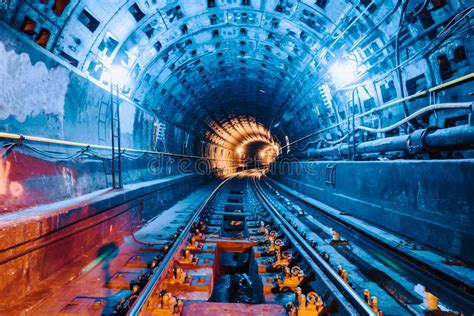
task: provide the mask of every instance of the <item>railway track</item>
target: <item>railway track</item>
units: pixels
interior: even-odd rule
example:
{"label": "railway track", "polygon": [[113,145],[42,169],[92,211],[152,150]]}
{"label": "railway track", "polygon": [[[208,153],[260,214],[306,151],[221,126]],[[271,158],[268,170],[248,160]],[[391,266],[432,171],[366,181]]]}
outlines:
{"label": "railway track", "polygon": [[[359,245],[360,236],[350,234],[336,223],[316,219],[316,210],[286,193],[282,194],[268,182],[260,179],[256,172],[246,172],[241,176],[235,176],[222,182],[195,211],[188,213],[178,221],[179,229],[171,237],[156,244],[143,247],[127,261],[127,266],[135,268],[134,273],[122,272],[114,275],[105,286],[112,287],[118,284],[123,290],[112,295],[115,299],[77,297],[62,309],[60,315],[98,314],[105,315],[204,315],[208,314],[251,315],[394,315],[426,314],[421,297],[416,297],[409,288],[413,283],[402,275],[399,281],[400,271],[388,271],[380,268],[380,260],[369,263],[364,251],[376,251],[364,243],[362,251]],[[436,315],[454,315],[449,308],[442,306]],[[458,301],[463,307],[470,308],[465,296]],[[339,238],[340,232],[346,239]],[[157,237],[164,237],[161,231]]]}
{"label": "railway track", "polygon": [[[428,249],[407,240],[401,241],[394,245],[377,237],[373,230],[358,227],[352,223],[343,219],[345,216],[337,216],[333,213],[325,211],[304,199],[301,194],[287,191],[284,186],[276,185],[269,179],[263,179],[261,187],[265,187],[265,195],[269,203],[277,207],[280,213],[301,230],[306,239],[310,242],[319,253],[329,253],[328,248],[331,248],[333,256],[331,262],[333,270],[337,271],[341,264],[352,266],[352,270],[360,275],[356,280],[365,284],[364,289],[354,282],[353,287],[361,293],[368,288],[370,292],[380,294],[381,302],[386,302],[391,299],[403,309],[405,313],[414,315],[430,313],[426,308],[426,293],[429,289],[428,298],[434,295],[439,311],[434,314],[451,315],[463,314],[470,315],[474,312],[474,293],[472,285],[472,270],[468,267],[453,267],[445,263],[440,262],[434,266],[422,261],[414,255],[418,252],[437,256]],[[388,312],[393,309],[393,305],[389,304]],[[465,278],[458,276],[465,272]]]}

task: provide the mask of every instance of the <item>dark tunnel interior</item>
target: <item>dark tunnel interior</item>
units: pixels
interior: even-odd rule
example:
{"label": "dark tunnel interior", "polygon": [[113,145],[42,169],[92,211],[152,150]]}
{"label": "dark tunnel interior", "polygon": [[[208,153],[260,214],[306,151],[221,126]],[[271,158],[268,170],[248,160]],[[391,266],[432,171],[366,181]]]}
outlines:
{"label": "dark tunnel interior", "polygon": [[474,81],[473,3],[467,0],[25,0],[0,2],[0,315],[202,315],[227,311],[232,315],[468,315],[474,314]]}

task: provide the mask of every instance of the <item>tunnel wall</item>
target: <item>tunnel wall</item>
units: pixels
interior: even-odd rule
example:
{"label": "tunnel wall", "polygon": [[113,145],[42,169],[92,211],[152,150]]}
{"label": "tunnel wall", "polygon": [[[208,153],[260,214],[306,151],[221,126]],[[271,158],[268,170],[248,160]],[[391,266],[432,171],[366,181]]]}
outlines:
{"label": "tunnel wall", "polygon": [[97,259],[101,248],[106,244],[108,249],[114,249],[124,242],[123,236],[129,236],[141,223],[155,216],[182,197],[188,194],[197,186],[203,183],[204,178],[196,175],[179,175],[133,185],[120,191],[102,190],[75,199],[42,206],[19,212],[4,215],[0,224],[0,234],[5,237],[0,239],[0,311],[2,303],[12,298],[34,292],[38,287],[53,286],[55,278],[65,280],[61,273],[71,273],[76,276],[87,264],[74,264],[79,261],[83,263],[86,256],[90,262]]}
{"label": "tunnel wall", "polygon": [[[36,45],[4,23],[0,22],[0,68],[2,76],[2,88],[0,92],[0,132],[43,137],[89,144],[110,146],[110,114],[107,109],[110,93],[93,80],[47,51]],[[77,146],[68,146],[16,140],[1,138],[0,143],[3,147],[0,163],[0,214],[75,197],[108,187],[112,184],[110,151]],[[196,153],[194,137],[181,129],[166,123],[144,111],[130,100],[122,99],[120,105],[121,136],[122,148],[168,152],[181,155],[192,155]],[[184,173],[196,172],[195,159],[183,159],[179,156],[170,156],[139,152],[126,152],[123,156],[123,173],[124,185]],[[206,167],[200,163],[199,167],[202,174],[208,174]]]}
{"label": "tunnel wall", "polygon": [[[467,160],[352,162],[295,162],[281,163],[275,167],[274,178],[294,189],[339,210],[343,211],[438,250],[443,253],[474,263],[472,248],[474,241],[474,235],[472,228],[474,221],[472,210],[474,209],[474,160]],[[334,185],[331,180],[332,168],[335,172]]]}
{"label": "tunnel wall", "polygon": [[[196,159],[180,156],[195,154],[193,136],[174,126],[163,122],[143,111],[130,100],[122,99],[120,104],[122,147],[150,151],[146,152],[124,151],[122,162],[124,189],[111,190],[111,150],[5,138],[0,138],[0,235],[4,237],[0,241],[0,308],[4,299],[34,292],[39,286],[54,281],[54,276],[63,271],[80,271],[84,266],[74,267],[75,263],[86,255],[92,259],[96,259],[98,249],[104,245],[117,245],[143,221],[149,219],[209,179],[209,166],[207,161],[199,160],[200,164],[196,165]],[[24,37],[0,21],[0,68],[2,76],[2,88],[0,92],[0,132],[108,146],[110,142],[109,118],[100,111],[102,102],[108,102],[110,94],[99,85],[48,52],[25,41]],[[155,154],[151,151],[167,151],[178,155]],[[107,124],[99,125],[100,114]]]}
{"label": "tunnel wall", "polygon": [[[99,190],[112,187],[112,174],[110,152],[105,150],[77,149],[45,145],[15,144],[10,150],[6,149],[4,157],[0,162],[7,178],[0,179],[0,183],[3,190],[0,195],[0,214],[9,213],[36,206],[74,198]],[[122,181],[125,186],[136,183],[178,175],[200,174],[206,178],[210,178],[210,170],[206,161],[197,159],[180,158],[162,155],[130,154],[123,154],[122,159]]]}
{"label": "tunnel wall", "polygon": [[[0,127],[2,132],[16,133],[94,144],[99,144],[99,133],[98,129],[99,107],[101,100],[108,102],[109,92],[83,77],[81,73],[71,68],[65,63],[46,51],[31,45],[22,36],[5,25],[1,23],[2,31],[0,35],[0,49],[2,73],[2,89],[0,93]],[[122,101],[124,110],[128,115],[121,115],[123,146],[137,145],[132,138],[135,109],[133,105],[126,101]]]}

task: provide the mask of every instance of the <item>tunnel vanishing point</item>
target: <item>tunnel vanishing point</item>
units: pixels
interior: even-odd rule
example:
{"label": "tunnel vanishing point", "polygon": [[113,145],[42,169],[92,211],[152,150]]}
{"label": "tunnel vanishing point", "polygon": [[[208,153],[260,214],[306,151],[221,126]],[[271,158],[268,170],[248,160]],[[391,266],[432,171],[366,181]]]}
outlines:
{"label": "tunnel vanishing point", "polygon": [[296,316],[347,315],[474,315],[474,79],[473,2],[466,0],[2,0],[0,10],[0,315],[232,315],[283,315]]}

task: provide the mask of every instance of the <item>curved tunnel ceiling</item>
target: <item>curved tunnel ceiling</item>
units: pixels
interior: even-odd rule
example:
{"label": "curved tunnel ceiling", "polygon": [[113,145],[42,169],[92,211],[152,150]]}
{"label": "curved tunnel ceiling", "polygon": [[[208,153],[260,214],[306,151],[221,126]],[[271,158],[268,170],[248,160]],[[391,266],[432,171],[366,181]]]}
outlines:
{"label": "curved tunnel ceiling", "polygon": [[[212,7],[213,1],[176,1],[165,6],[155,5],[140,6],[146,15],[137,24],[114,58],[114,63],[123,65],[132,72],[135,81],[133,97],[143,103],[145,107],[167,117],[172,122],[189,126],[196,132],[201,132],[209,126],[215,131],[217,125],[226,133],[222,137],[227,140],[230,135],[235,135],[235,129],[221,125],[231,118],[242,116],[253,118],[267,126],[271,125],[280,108],[289,97],[295,83],[308,66],[316,52],[321,48],[322,42],[330,33],[346,5],[340,0],[339,10],[329,13],[311,2],[285,1],[255,1],[218,1]],[[231,120],[237,124],[241,120]]]}
{"label": "curved tunnel ceiling", "polygon": [[[154,112],[160,117],[197,135],[213,135],[215,143],[232,147],[251,136],[274,142],[268,131],[277,124],[286,109],[294,112],[308,103],[314,103],[317,98],[318,82],[326,80],[325,67],[329,59],[341,57],[341,52],[347,52],[351,41],[339,41],[343,35],[356,38],[368,30],[374,24],[368,12],[380,6],[383,15],[399,5],[395,3],[390,8],[375,1],[317,0],[241,0],[119,1],[106,4],[87,0],[70,2],[63,15],[64,25],[52,50],[60,56],[62,51],[73,54],[80,68],[103,84],[109,76],[107,71],[119,65],[131,80],[127,80],[124,92],[144,108]],[[362,26],[349,34],[344,33],[357,22]],[[315,121],[311,125],[316,128],[332,123]],[[276,130],[277,137],[280,143],[286,132]]]}

